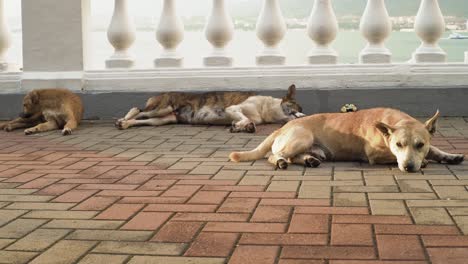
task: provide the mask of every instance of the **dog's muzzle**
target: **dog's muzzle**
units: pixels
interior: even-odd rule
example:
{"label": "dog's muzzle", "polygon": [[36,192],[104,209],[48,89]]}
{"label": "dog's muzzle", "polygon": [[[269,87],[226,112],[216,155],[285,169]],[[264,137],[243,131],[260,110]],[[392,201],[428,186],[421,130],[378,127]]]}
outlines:
{"label": "dog's muzzle", "polygon": [[33,114],[25,113],[21,113],[18,115],[22,118],[30,118],[32,115]]}

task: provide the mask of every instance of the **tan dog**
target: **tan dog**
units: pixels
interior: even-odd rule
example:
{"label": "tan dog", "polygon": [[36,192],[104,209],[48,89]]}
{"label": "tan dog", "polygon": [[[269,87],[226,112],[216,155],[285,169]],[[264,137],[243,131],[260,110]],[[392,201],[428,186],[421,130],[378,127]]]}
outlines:
{"label": "tan dog", "polygon": [[137,108],[131,109],[127,115],[116,122],[116,126],[120,129],[126,129],[130,127],[146,125],[157,126],[179,123],[183,124],[206,125],[232,125],[231,132],[245,132],[254,133],[258,124],[287,122],[298,117],[303,117],[301,106],[295,101],[296,88],[293,84],[288,90],[287,95],[283,98],[274,98],[270,96],[261,96],[248,92],[225,92],[195,93],[182,93],[178,92],[166,93],[153,97],[149,99],[143,112]]}
{"label": "tan dog", "polygon": [[23,99],[23,113],[21,113],[19,118],[1,125],[0,128],[8,132],[22,128],[28,128],[23,132],[27,135],[59,129],[62,129],[62,135],[69,135],[78,127],[83,115],[83,109],[82,102],[79,96],[65,89],[40,89],[29,92]]}
{"label": "tan dog", "polygon": [[404,113],[397,110],[382,108],[376,108],[353,113],[317,114],[292,121],[276,131],[254,150],[247,152],[235,152],[230,154],[230,159],[235,162],[262,159],[271,149],[272,153],[268,161],[282,169],[286,169],[289,163],[301,164],[311,167],[318,167],[323,160],[336,161],[364,161],[373,164],[393,164],[397,163],[400,170],[406,172],[414,172],[418,171],[427,164],[427,160],[452,164],[458,164],[464,161],[464,155],[446,153],[431,145],[431,137],[436,131],[436,124],[439,116],[439,112],[424,124]]}

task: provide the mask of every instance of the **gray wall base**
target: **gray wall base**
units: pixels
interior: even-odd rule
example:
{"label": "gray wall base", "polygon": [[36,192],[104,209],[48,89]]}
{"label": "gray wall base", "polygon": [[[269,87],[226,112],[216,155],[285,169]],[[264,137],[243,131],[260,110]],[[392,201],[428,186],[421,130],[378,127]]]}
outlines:
{"label": "gray wall base", "polygon": [[[326,90],[298,90],[297,99],[302,105],[306,114],[325,112],[337,112],[344,104],[353,103],[360,109],[376,107],[390,107],[399,109],[415,116],[430,116],[439,108],[443,116],[468,116],[468,88],[432,88],[428,89],[420,88],[386,88],[382,89],[348,89]],[[143,108],[147,99],[156,94],[152,93],[129,93],[123,93],[81,94],[85,105],[85,119],[98,119],[107,120],[124,116],[132,106]],[[16,117],[21,110],[23,94],[5,94],[0,96],[0,119],[10,119]],[[262,91],[261,94],[279,97],[283,96],[283,92],[273,91]]]}

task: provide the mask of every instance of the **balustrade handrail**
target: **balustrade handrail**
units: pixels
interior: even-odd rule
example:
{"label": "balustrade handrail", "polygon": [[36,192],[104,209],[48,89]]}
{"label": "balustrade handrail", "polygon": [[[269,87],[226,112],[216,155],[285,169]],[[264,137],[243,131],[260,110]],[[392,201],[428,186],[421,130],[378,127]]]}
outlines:
{"label": "balustrade handrail", "polygon": [[[359,55],[359,64],[385,64],[392,65],[392,53],[385,45],[385,41],[391,33],[392,25],[384,0],[368,0],[360,24],[360,30],[367,43]],[[330,47],[338,32],[338,23],[333,9],[332,0],[315,0],[310,16],[307,31],[314,44],[309,53],[303,56],[308,58],[309,65],[315,65],[338,64],[339,53]],[[437,0],[422,0],[416,17],[415,32],[421,40],[421,45],[412,55],[411,63],[446,63],[446,53],[437,44],[445,28],[445,23]],[[286,25],[278,0],[263,0],[263,6],[258,18],[256,31],[258,38],[264,45],[264,49],[259,52],[256,58],[258,67],[269,66],[279,67],[285,65],[285,57],[280,48],[280,43],[286,32]],[[234,26],[224,0],[213,0],[212,9],[206,24],[205,37],[214,49],[210,54],[202,54],[201,58],[205,67],[219,67],[228,68],[236,65],[234,60],[226,48],[234,37]],[[131,70],[135,63],[134,58],[128,52],[136,38],[136,31],[128,7],[131,2],[127,0],[114,0],[114,12],[107,31],[108,39],[116,52],[106,61],[107,70],[118,69]],[[156,39],[163,48],[162,54],[154,60],[155,68],[183,68],[183,54],[178,53],[177,48],[184,38],[184,26],[177,12],[175,4],[176,0],[163,0],[163,6],[159,23],[156,32]],[[4,15],[3,0],[0,0],[0,71],[5,71],[8,64],[3,57],[10,44],[10,36]],[[465,53],[465,63],[468,63],[468,53]],[[354,64],[346,67],[356,67]]]}

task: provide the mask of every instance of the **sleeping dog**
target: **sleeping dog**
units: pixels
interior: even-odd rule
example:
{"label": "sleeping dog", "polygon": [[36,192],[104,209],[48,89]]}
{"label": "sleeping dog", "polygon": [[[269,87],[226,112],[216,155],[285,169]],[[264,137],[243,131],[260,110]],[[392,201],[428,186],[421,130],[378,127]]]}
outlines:
{"label": "sleeping dog", "polygon": [[256,130],[256,125],[267,123],[274,123],[287,122],[296,118],[305,116],[302,112],[302,107],[295,101],[296,88],[293,84],[288,90],[287,95],[281,99],[268,96],[262,96],[249,92],[212,92],[203,94],[174,92],[162,94],[149,99],[143,111],[137,108],[132,108],[126,116],[116,122],[116,126],[120,129],[126,129],[130,127],[146,125],[153,126],[159,126],[178,123],[184,124],[207,125],[231,125],[231,133],[242,132],[254,133]]}
{"label": "sleeping dog", "polygon": [[30,92],[23,98],[23,111],[17,119],[0,125],[0,130],[4,130],[8,132],[25,127],[27,129],[23,132],[27,135],[59,129],[62,129],[62,135],[69,135],[78,127],[83,115],[83,107],[82,102],[79,96],[66,89],[38,89]]}
{"label": "sleeping dog", "polygon": [[246,152],[232,152],[229,159],[236,162],[257,160],[264,157],[268,152],[273,151],[268,161],[281,169],[286,169],[289,163],[301,164],[311,167],[318,167],[323,160],[334,161],[363,161],[372,164],[398,164],[399,169],[404,172],[416,172],[426,165],[429,160],[451,164],[458,164],[464,161],[464,154],[449,154],[431,145],[431,137],[436,131],[436,124],[439,116],[439,112],[424,124],[404,113],[397,110],[385,108],[375,108],[351,113],[319,114],[306,117],[290,122],[280,129],[276,131],[254,150]]}

